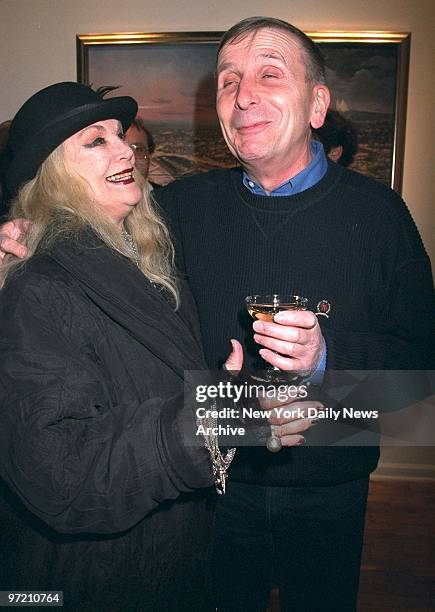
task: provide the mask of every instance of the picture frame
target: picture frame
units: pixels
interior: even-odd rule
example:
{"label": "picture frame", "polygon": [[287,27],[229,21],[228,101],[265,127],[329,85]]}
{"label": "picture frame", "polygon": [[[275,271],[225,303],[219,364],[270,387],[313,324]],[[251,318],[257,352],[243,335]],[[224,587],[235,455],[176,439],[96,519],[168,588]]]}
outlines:
{"label": "picture frame", "polygon": [[[230,167],[237,164],[224,143],[215,111],[214,80],[214,66],[216,51],[222,32],[166,32],[153,33],[80,34],[76,36],[77,52],[77,81],[95,87],[118,86],[113,95],[132,95],[138,102],[140,115],[153,135],[156,145],[150,169],[150,179],[157,183],[165,184],[178,177],[218,167]],[[358,134],[359,148],[351,167],[389,185],[400,194],[402,186],[410,44],[411,35],[407,32],[364,31],[308,31],[307,35],[320,45],[326,64],[327,81],[332,94],[332,107],[343,113],[355,126]]]}

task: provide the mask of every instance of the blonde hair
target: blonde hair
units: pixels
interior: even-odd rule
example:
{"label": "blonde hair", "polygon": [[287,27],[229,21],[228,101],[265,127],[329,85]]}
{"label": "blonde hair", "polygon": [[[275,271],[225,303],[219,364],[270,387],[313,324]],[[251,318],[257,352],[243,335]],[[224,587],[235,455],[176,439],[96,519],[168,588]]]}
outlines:
{"label": "blonde hair", "polygon": [[140,270],[149,280],[167,290],[172,297],[177,308],[179,303],[179,295],[174,268],[174,250],[167,228],[153,206],[153,200],[146,182],[136,170],[134,176],[142,191],[142,195],[138,203],[124,220],[124,227],[132,237],[137,246],[138,261],[116,225],[92,202],[83,179],[72,173],[66,165],[62,144],[41,164],[35,177],[21,187],[11,206],[10,218],[24,218],[32,221],[32,229],[24,240],[29,253],[25,260],[10,256],[3,266],[4,278],[8,276],[33,255],[39,245],[48,246],[61,235],[73,238],[85,227],[91,228],[100,239],[110,248],[137,263]]}

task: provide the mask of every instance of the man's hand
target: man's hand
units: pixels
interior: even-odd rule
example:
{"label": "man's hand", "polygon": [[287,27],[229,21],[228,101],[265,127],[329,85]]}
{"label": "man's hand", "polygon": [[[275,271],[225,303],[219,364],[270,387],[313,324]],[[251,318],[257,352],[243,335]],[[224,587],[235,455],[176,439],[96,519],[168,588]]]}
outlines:
{"label": "man's hand", "polygon": [[254,321],[253,328],[255,332],[254,339],[257,343],[265,347],[259,351],[261,356],[269,363],[284,371],[296,371],[305,376],[311,375],[316,369],[319,364],[324,351],[325,345],[317,318],[312,311],[281,311],[274,316],[274,322]]}
{"label": "man's hand", "polygon": [[14,255],[20,258],[24,258],[27,254],[27,248],[18,242],[24,239],[25,237],[30,231],[32,227],[32,222],[24,219],[15,219],[17,220],[7,222],[0,227],[0,262],[4,259],[5,255],[10,254]]}
{"label": "man's hand", "polygon": [[317,415],[323,412],[324,406],[321,402],[312,400],[303,400],[299,398],[293,398],[290,396],[285,400],[280,401],[276,398],[270,399],[263,397],[260,401],[261,407],[269,412],[268,420],[272,427],[274,435],[280,438],[282,446],[296,446],[304,443],[305,439],[302,434],[307,430],[317,423]]}
{"label": "man's hand", "polygon": [[[302,433],[314,425],[317,421],[317,419],[307,415],[321,413],[324,408],[323,404],[317,401],[307,399],[303,400],[294,395],[294,386],[288,387],[288,393],[285,392],[284,385],[280,386],[279,396],[271,398],[264,396],[259,398],[259,402],[261,409],[267,411],[270,415],[267,420],[273,428],[274,434],[281,439],[281,444],[288,447],[303,444],[305,439]],[[231,338],[232,350],[224,365],[224,369],[229,370],[235,374],[239,372],[243,365],[243,349],[239,341]],[[260,428],[265,426],[260,424]]]}
{"label": "man's hand", "polygon": [[317,423],[317,417],[313,417],[307,416],[311,413],[319,414],[325,409],[322,403],[315,401],[305,400],[295,402],[290,405],[273,410],[268,420],[273,427],[274,433],[281,441],[282,446],[293,446],[305,443],[305,439],[301,434]]}

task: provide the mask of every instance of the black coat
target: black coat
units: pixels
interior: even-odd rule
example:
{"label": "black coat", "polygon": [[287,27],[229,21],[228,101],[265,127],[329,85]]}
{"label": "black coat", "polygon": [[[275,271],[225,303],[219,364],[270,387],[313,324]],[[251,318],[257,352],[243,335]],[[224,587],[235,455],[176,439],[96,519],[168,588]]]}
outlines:
{"label": "black coat", "polygon": [[0,475],[3,480],[0,501],[1,538],[0,589],[64,590],[64,605],[72,609],[118,610],[199,610],[204,597],[213,503],[211,464],[207,451],[199,444],[189,445],[182,424],[194,431],[194,409],[182,404],[183,370],[204,368],[192,297],[183,289],[181,309],[175,313],[161,292],[152,286],[132,263],[107,248],[89,233],[77,240],[61,243],[34,257],[12,276],[0,295]]}

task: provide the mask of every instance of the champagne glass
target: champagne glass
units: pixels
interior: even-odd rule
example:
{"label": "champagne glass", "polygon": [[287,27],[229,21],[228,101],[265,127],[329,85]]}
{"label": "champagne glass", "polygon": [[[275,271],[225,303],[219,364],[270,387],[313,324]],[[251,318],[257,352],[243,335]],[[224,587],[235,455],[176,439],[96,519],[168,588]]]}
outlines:
{"label": "champagne glass", "polygon": [[[263,295],[255,294],[246,297],[245,300],[248,312],[253,319],[269,322],[273,322],[274,315],[281,311],[292,310],[307,310],[308,299],[297,295],[277,294],[273,294]],[[279,372],[279,368],[266,362],[264,368],[268,377],[271,382],[275,381],[279,381],[279,376],[274,376],[270,373]]]}
{"label": "champagne glass", "polygon": [[[257,294],[246,296],[245,301],[248,312],[253,319],[263,321],[272,322],[274,315],[281,311],[292,310],[307,310],[308,299],[297,295],[277,294],[267,294],[265,295]],[[265,377],[259,379],[273,384],[274,383],[287,382],[278,373],[280,368],[265,362]],[[275,435],[275,426],[271,424],[271,435],[267,440],[266,445],[269,451],[274,452],[280,451],[282,447],[280,439]]]}

